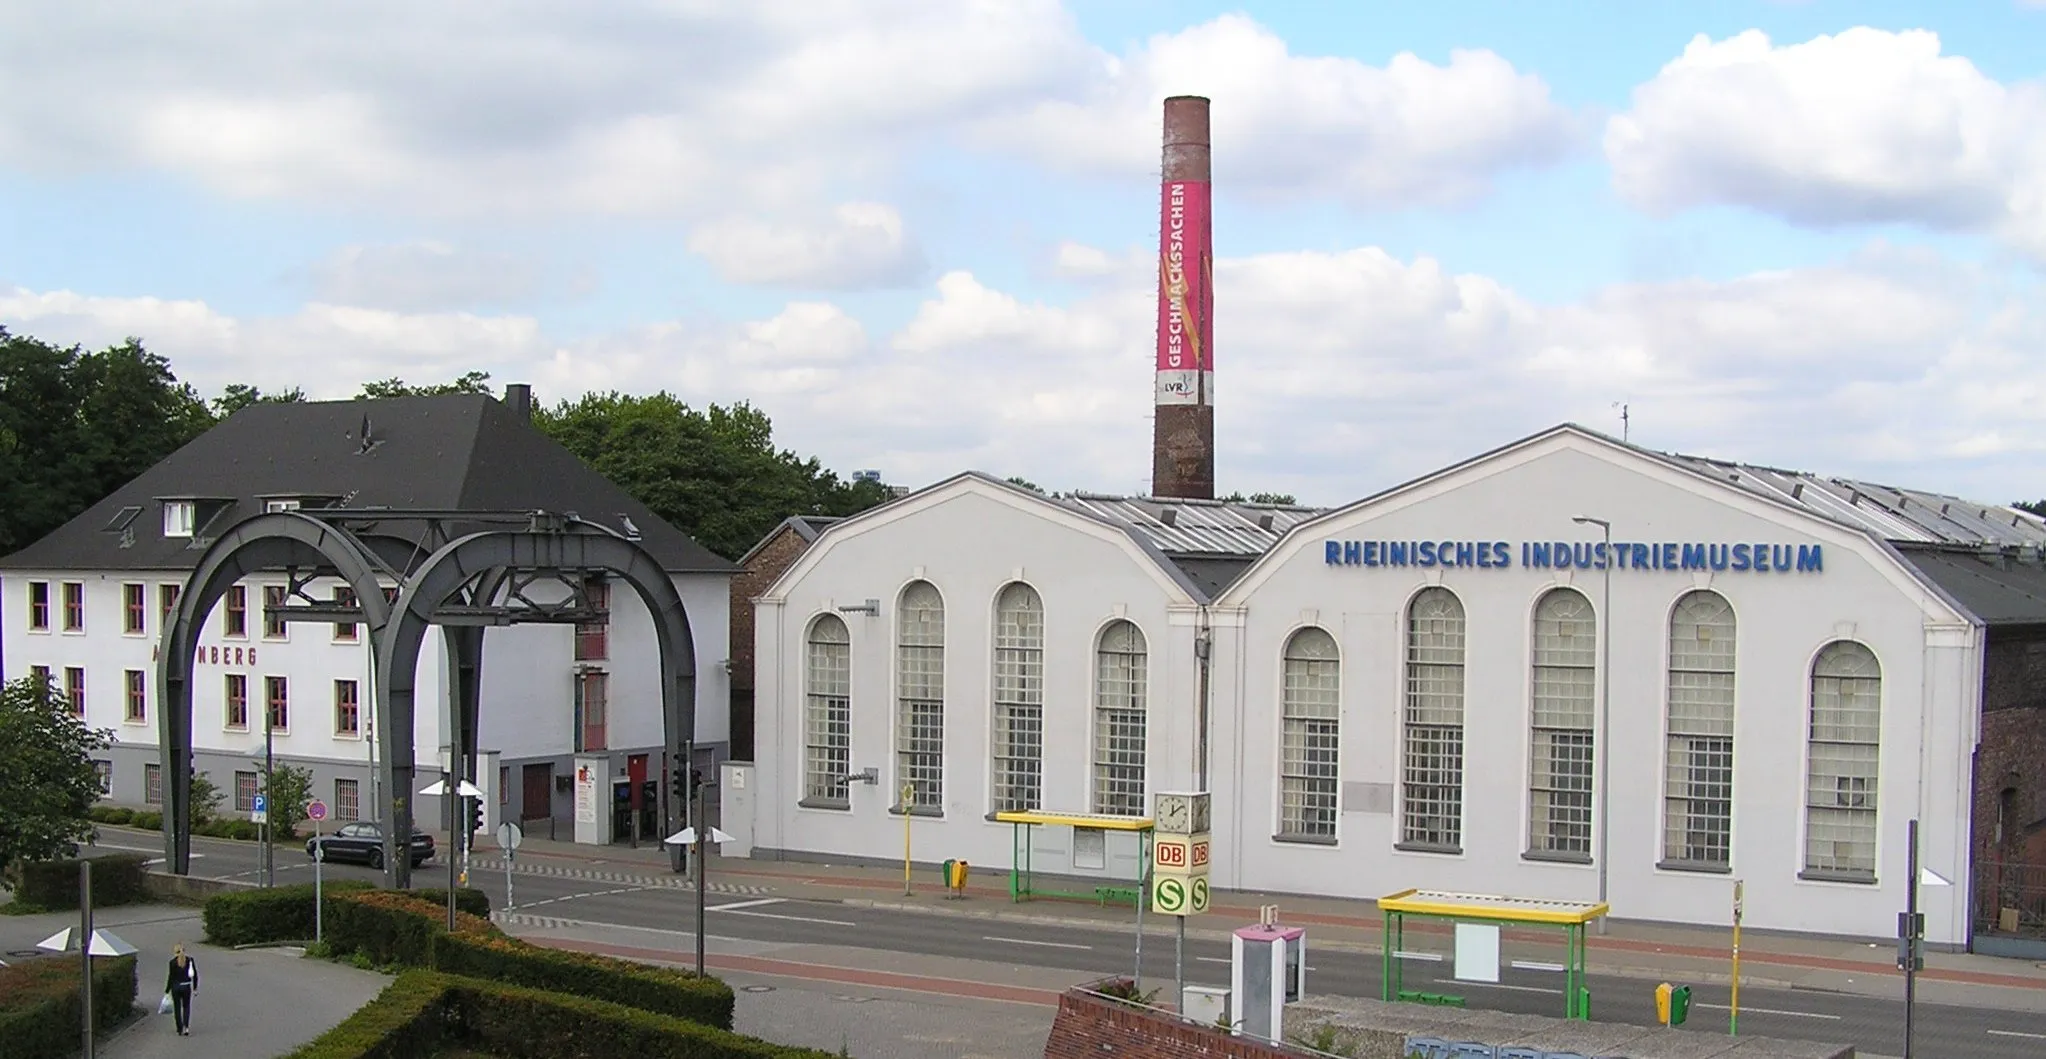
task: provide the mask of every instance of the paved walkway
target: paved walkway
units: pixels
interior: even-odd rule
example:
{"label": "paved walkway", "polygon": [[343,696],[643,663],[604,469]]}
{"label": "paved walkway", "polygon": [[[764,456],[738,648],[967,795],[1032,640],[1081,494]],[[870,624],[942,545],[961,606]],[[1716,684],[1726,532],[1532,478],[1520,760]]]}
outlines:
{"label": "paved walkway", "polygon": [[[272,1059],[320,1035],[376,996],[391,980],[385,976],[325,961],[304,959],[296,949],[223,950],[198,942],[202,932],[198,910],[173,906],[152,905],[98,910],[94,928],[110,932],[138,948],[138,1004],[146,1013],[98,1045],[105,1059]],[[178,1037],[172,1017],[155,1015],[172,946],[182,942],[201,970],[201,990],[194,1000],[191,1036]],[[65,926],[77,927],[77,913],[0,917],[0,953],[26,950]]]}
{"label": "paved walkway", "polygon": [[[901,869],[713,857],[706,863],[713,891],[752,893],[950,914],[1066,921],[1085,927],[1130,926],[1133,910],[1071,901],[1009,902],[1005,869],[976,870],[965,901],[947,900],[932,869],[920,869],[913,879],[913,894],[904,897]],[[1887,994],[1902,988],[1892,943],[1809,937],[1751,930],[1742,934],[1742,982]],[[1589,961],[1593,971],[1644,977],[1674,975],[1691,982],[1729,979],[1730,929],[1617,922],[1589,941]],[[1284,922],[1313,928],[1317,943],[1376,952],[1382,926],[1373,901],[1216,890],[1209,914],[1189,923],[1188,935],[1221,938],[1236,926],[1256,920],[1260,905],[1277,904]],[[1962,953],[1928,953],[1919,980],[1921,997],[1930,1001],[1963,1003],[1991,996],[2002,1005],[2046,1009],[2046,963]],[[520,869],[596,880],[667,871],[666,853],[656,847],[595,847],[527,837],[518,853]],[[1553,955],[1560,943],[1554,931],[1507,931],[1506,947],[1536,958]],[[1448,944],[1447,925],[1409,923],[1409,949],[1437,934]],[[475,869],[485,873],[502,867],[487,839],[476,851]],[[1164,916],[1150,921],[1165,929]]]}

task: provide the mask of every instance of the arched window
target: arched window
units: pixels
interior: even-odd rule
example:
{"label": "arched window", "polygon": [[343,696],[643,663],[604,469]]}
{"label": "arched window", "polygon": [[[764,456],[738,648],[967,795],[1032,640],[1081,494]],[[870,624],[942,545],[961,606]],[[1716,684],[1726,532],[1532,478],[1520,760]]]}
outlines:
{"label": "arched window", "polygon": [[1573,589],[1559,588],[1547,592],[1537,603],[1534,617],[1529,852],[1579,859],[1591,856],[1597,623],[1589,600]]}
{"label": "arched window", "polygon": [[898,610],[898,688],[897,759],[898,787],[905,784],[913,787],[913,804],[902,808],[941,810],[943,804],[945,612],[942,598],[934,585],[919,581],[903,589]]}
{"label": "arched window", "polygon": [[849,806],[847,778],[850,762],[850,636],[844,621],[835,615],[825,613],[812,622],[807,640],[807,677],[805,719],[805,805],[842,808]]}
{"label": "arched window", "polygon": [[1451,850],[1460,849],[1464,742],[1465,613],[1459,599],[1447,589],[1433,586],[1417,594],[1409,606],[1404,741],[1402,844]]}
{"label": "arched window", "polygon": [[1026,584],[1012,583],[1003,589],[997,599],[994,656],[994,734],[993,745],[994,801],[996,811],[1034,810],[1041,807],[1043,724],[1043,607],[1037,592]]}
{"label": "arched window", "polygon": [[1093,813],[1143,817],[1146,806],[1146,705],[1147,666],[1145,637],[1135,624],[1121,619],[1103,629],[1097,644],[1093,770]]}
{"label": "arched window", "polygon": [[1880,665],[1871,650],[1858,642],[1836,641],[1823,648],[1814,661],[1811,677],[1809,755],[1807,795],[1806,872],[1822,876],[1871,879],[1875,876],[1881,692]]}
{"label": "arched window", "polygon": [[1672,866],[1729,867],[1733,774],[1735,702],[1735,618],[1730,604],[1716,592],[1698,589],[1679,598],[1670,618],[1665,779],[1665,814],[1664,859]]}
{"label": "arched window", "polygon": [[1281,754],[1280,831],[1281,837],[1334,839],[1336,831],[1340,721],[1340,687],[1338,645],[1330,634],[1316,626],[1296,631],[1285,646],[1283,665],[1283,728]]}

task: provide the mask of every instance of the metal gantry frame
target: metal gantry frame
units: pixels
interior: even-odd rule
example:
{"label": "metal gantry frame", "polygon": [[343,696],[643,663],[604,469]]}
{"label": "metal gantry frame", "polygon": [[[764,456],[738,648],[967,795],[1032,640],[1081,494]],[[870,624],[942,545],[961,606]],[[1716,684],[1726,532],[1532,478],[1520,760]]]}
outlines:
{"label": "metal gantry frame", "polygon": [[[679,593],[657,560],[629,536],[572,513],[373,508],[320,508],[258,514],[235,524],[210,543],[184,585],[175,616],[165,629],[158,661],[159,732],[167,775],[163,814],[167,871],[190,873],[189,803],[192,766],[192,671],[198,631],[228,588],[251,574],[283,572],[288,580],[284,621],[362,625],[375,670],[370,702],[382,754],[379,816],[384,822],[384,868],[388,885],[405,889],[411,882],[409,839],[413,826],[415,693],[419,652],[429,627],[442,627],[449,660],[448,732],[452,786],[475,777],[483,632],[494,625],[583,622],[596,614],[583,591],[587,574],[615,575],[636,590],[654,621],[659,656],[665,748],[675,748],[695,732],[695,665],[693,635]],[[356,597],[353,605],[312,599],[304,590],[314,579],[337,577],[347,582]],[[666,786],[659,795],[664,826],[685,813]],[[528,590],[547,581],[566,587],[566,598],[535,598]],[[450,835],[462,825],[448,799]],[[416,527],[410,535],[386,530],[391,525]],[[680,870],[684,853],[673,850],[674,868]]]}
{"label": "metal gantry frame", "polygon": [[1609,910],[1607,904],[1557,901],[1410,889],[1378,899],[1382,920],[1382,999],[1387,1002],[1408,1001],[1461,1003],[1460,999],[1404,989],[1403,976],[1405,924],[1408,918],[1438,921],[1493,924],[1501,927],[1526,926],[1561,928],[1565,938],[1564,986],[1565,1019],[1590,1020],[1589,991],[1584,987],[1588,924],[1603,918]]}

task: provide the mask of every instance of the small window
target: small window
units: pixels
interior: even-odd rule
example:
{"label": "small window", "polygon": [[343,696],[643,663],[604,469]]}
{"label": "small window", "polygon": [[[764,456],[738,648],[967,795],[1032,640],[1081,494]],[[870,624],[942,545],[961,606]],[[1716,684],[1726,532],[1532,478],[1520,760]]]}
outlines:
{"label": "small window", "polygon": [[161,765],[154,763],[145,763],[145,789],[144,793],[145,803],[151,805],[161,805],[163,801]]}
{"label": "small window", "polygon": [[289,710],[287,678],[282,676],[267,676],[265,680],[268,715],[268,724],[272,730],[282,731],[289,729]]}
{"label": "small window", "polygon": [[335,695],[335,732],[340,735],[353,736],[359,734],[359,715],[358,682],[351,679],[343,679],[334,681]]}
{"label": "small window", "polygon": [[65,582],[63,586],[64,608],[64,630],[69,631],[82,631],[84,627],[84,585],[80,582]]}
{"label": "small window", "polygon": [[131,723],[142,723],[146,721],[147,688],[144,670],[125,670],[126,713],[125,720]]}
{"label": "small window", "polygon": [[93,764],[98,781],[99,792],[103,795],[111,793],[112,761],[103,759],[94,759]]}
{"label": "small window", "polygon": [[334,818],[340,821],[353,821],[359,817],[359,793],[356,779],[335,779],[334,784]]}
{"label": "small window", "polygon": [[265,639],[282,640],[287,638],[288,624],[283,613],[287,603],[286,590],[283,586],[271,585],[263,587],[264,611],[263,618]]}
{"label": "small window", "polygon": [[609,588],[607,581],[601,577],[592,577],[585,581],[583,593],[586,603],[596,616],[577,623],[574,661],[602,661],[608,657],[608,628]]}
{"label": "small window", "polygon": [[248,726],[248,693],[247,678],[246,674],[233,673],[225,675],[225,727],[236,730],[246,730]]}
{"label": "small window", "polygon": [[74,715],[81,717],[86,716],[86,701],[85,670],[80,667],[66,667],[65,672],[65,691],[67,700]]}
{"label": "small window", "polygon": [[194,535],[195,526],[196,502],[189,500],[174,500],[165,502],[163,512],[163,532],[166,537],[177,538],[188,538]]}
{"label": "small window", "polygon": [[55,681],[51,667],[44,665],[33,665],[30,670],[32,678],[41,684],[46,695]]}
{"label": "small window", "polygon": [[[355,623],[337,623],[333,627],[333,640],[341,642],[355,642],[359,635],[359,625]],[[341,586],[334,589],[333,598],[336,605],[343,607],[354,607],[359,602],[353,588]]]}
{"label": "small window", "polygon": [[50,583],[46,581],[31,581],[29,585],[29,629],[47,631],[51,626],[51,604]]}
{"label": "small window", "polygon": [[235,786],[234,805],[237,812],[253,812],[256,794],[258,793],[258,774],[252,771],[236,771],[235,776]]}
{"label": "small window", "polygon": [[123,584],[124,620],[124,632],[128,634],[143,634],[146,630],[146,587],[139,583]]}
{"label": "small window", "polygon": [[224,617],[224,635],[232,637],[247,637],[247,595],[245,586],[237,584],[229,587],[225,594]]}
{"label": "small window", "polygon": [[181,598],[182,585],[173,583],[159,584],[158,598],[159,602],[160,620],[167,624],[176,612]]}

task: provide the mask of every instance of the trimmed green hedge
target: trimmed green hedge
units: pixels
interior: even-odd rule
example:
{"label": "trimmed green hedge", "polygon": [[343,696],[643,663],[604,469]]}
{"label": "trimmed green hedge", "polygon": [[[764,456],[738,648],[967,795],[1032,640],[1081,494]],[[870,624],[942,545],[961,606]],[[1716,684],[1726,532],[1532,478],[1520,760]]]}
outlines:
{"label": "trimmed green hedge", "polygon": [[450,1047],[470,1048],[510,1059],[554,1059],[571,1056],[639,1056],[648,1059],[830,1059],[830,1052],[777,1045],[717,1028],[601,1000],[427,971],[409,971],[399,977],[379,998],[334,1029],[288,1055],[283,1059],[427,1059]]}
{"label": "trimmed green hedge", "polygon": [[[79,859],[24,862],[21,866],[20,884],[15,894],[16,901],[24,905],[47,909],[73,909],[79,906]],[[123,853],[92,858],[92,893],[94,906],[103,907],[146,902],[150,899],[145,886],[147,856],[141,854]]]}
{"label": "trimmed green hedge", "polygon": [[[273,942],[311,940],[315,935],[314,884],[307,883],[218,894],[207,899],[202,909],[203,934],[210,944],[230,947]],[[324,883],[325,909],[330,922],[335,912],[338,894],[370,890],[371,883],[353,880],[337,880]]]}
{"label": "trimmed green hedge", "polygon": [[400,891],[352,892],[330,906],[326,938],[333,953],[359,952],[380,965],[398,964],[612,1001],[726,1030],[733,1026],[734,994],[729,986],[716,978],[601,956],[547,948],[510,937],[482,918],[458,914],[456,932],[447,933],[444,907]]}
{"label": "trimmed green hedge", "polygon": [[[456,891],[455,902],[458,914],[475,916],[487,920],[493,911],[489,896],[484,891],[474,888],[461,888]],[[418,888],[408,891],[422,900],[440,907],[443,911],[443,923],[448,891],[444,888]]]}
{"label": "trimmed green hedge", "polygon": [[[75,956],[41,957],[0,969],[0,1041],[5,1041],[8,1059],[68,1059],[79,1053],[80,1020],[79,959]],[[94,1021],[96,1032],[108,1031],[133,1010],[138,989],[135,956],[94,958]]]}
{"label": "trimmed green hedge", "polygon": [[[94,806],[88,812],[88,817],[96,823],[131,827],[161,832],[162,816],[160,812],[113,806]],[[262,827],[250,820],[241,818],[223,818],[209,821],[196,827],[192,833],[196,835],[245,841],[257,841],[260,837]],[[280,844],[287,838],[279,835]]]}

